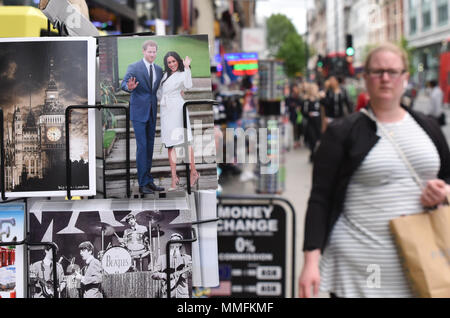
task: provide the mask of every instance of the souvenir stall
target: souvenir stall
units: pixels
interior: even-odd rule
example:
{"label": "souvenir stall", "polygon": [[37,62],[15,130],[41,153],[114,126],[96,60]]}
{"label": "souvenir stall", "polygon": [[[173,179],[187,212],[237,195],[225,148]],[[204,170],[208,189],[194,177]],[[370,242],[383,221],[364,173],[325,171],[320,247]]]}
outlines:
{"label": "souvenir stall", "polygon": [[[62,19],[55,19],[56,11],[46,11],[52,24],[56,21],[61,35],[76,35],[33,38],[0,38],[0,51],[7,68],[0,80],[1,94],[3,101],[0,114],[1,130],[0,277],[0,297],[47,298],[123,298],[179,298],[192,297],[192,289],[218,286],[216,195],[217,179],[214,139],[214,119],[209,60],[207,35],[183,36],[158,36],[143,34],[104,37],[92,35],[88,20],[81,20],[85,34],[74,34]],[[148,89],[152,97],[150,113],[139,112],[140,90]],[[176,60],[178,67],[170,77],[162,74],[168,59]],[[133,65],[150,61],[150,71],[140,74]],[[168,148],[167,135],[180,141]],[[145,52],[154,48],[153,57],[147,57]],[[150,142],[142,146],[142,133]]]}

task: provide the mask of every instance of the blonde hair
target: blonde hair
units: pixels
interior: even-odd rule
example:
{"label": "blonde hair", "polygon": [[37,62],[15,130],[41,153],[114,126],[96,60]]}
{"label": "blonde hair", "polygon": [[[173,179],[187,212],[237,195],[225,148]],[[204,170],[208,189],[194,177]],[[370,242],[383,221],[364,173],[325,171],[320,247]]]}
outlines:
{"label": "blonde hair", "polygon": [[310,82],[311,83],[306,83],[305,90],[305,98],[313,99],[318,97],[319,89],[318,85],[316,83]]}
{"label": "blonde hair", "polygon": [[373,55],[379,52],[384,51],[392,52],[400,57],[403,63],[405,72],[408,72],[409,68],[408,56],[404,49],[392,43],[383,43],[385,44],[381,44],[370,50],[365,60],[364,69],[365,74],[369,68],[370,62]]}
{"label": "blonde hair", "polygon": [[319,90],[319,86],[315,83],[310,83],[310,93],[312,97],[318,97]]}
{"label": "blonde hair", "polygon": [[305,82],[303,83],[302,84],[302,94],[306,99],[309,95],[309,83]]}

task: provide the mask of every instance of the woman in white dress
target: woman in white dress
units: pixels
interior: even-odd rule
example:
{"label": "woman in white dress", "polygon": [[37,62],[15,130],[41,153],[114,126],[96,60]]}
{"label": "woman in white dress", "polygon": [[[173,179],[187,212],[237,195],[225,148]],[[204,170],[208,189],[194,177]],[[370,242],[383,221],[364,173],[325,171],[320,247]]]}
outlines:
{"label": "woman in white dress", "polygon": [[[162,142],[168,150],[168,155],[170,164],[172,181],[171,186],[168,190],[172,191],[176,190],[179,185],[179,178],[176,172],[176,153],[175,146],[182,145],[184,141],[183,122],[183,110],[184,100],[181,92],[192,88],[192,79],[190,67],[191,59],[187,56],[183,61],[178,53],[172,51],[165,54],[164,61],[165,72],[162,78],[158,94],[158,98],[160,102],[161,130],[161,136]],[[195,167],[194,153],[191,145],[188,146],[190,161],[190,181],[191,187],[196,185],[200,176]],[[187,111],[187,131],[188,143],[193,140],[189,118],[189,114]]]}

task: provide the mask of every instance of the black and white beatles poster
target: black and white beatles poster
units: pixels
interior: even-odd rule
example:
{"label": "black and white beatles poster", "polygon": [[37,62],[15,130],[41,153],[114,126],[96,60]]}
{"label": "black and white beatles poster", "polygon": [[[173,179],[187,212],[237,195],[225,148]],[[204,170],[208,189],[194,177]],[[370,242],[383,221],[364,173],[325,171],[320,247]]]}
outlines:
{"label": "black and white beatles poster", "polygon": [[[46,201],[35,202],[30,209],[30,235],[32,240],[38,242],[54,242],[58,246],[57,257],[57,291],[52,287],[53,278],[50,252],[44,249],[31,251],[29,257],[29,286],[31,296],[37,298],[51,298],[57,293],[59,297],[68,298],[164,298],[170,293],[170,298],[189,298],[192,294],[192,260],[191,245],[176,241],[192,237],[191,211],[184,209],[166,210],[157,208],[154,200],[135,199],[131,200],[108,200],[84,200],[64,202]],[[166,260],[167,246],[169,244],[169,264]]]}

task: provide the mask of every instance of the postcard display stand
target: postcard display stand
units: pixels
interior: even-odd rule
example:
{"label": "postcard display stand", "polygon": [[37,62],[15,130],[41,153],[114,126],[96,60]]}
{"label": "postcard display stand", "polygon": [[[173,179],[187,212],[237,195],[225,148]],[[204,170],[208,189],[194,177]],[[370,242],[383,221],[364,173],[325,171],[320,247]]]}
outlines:
{"label": "postcard display stand", "polygon": [[[130,122],[129,107],[114,104],[110,105],[70,105],[65,109],[66,199],[49,197],[33,198],[28,197],[7,199],[5,183],[6,174],[5,165],[4,125],[3,110],[0,108],[1,152],[1,207],[11,205],[13,201],[24,201],[24,238],[10,241],[2,241],[2,235],[9,234],[1,225],[8,221],[0,219],[0,293],[3,298],[8,292],[11,297],[83,298],[101,296],[110,298],[131,297],[141,298],[192,297],[192,287],[218,287],[217,234],[216,191],[191,191],[189,163],[185,163],[187,182],[187,189],[171,196],[164,193],[132,197],[130,183]],[[125,112],[126,127],[125,132],[126,148],[125,199],[108,198],[104,186],[101,199],[97,199],[98,195],[85,197],[72,196],[72,170],[70,155],[72,139],[70,135],[71,113],[75,109],[119,110]],[[16,294],[16,285],[1,284],[1,271],[12,270],[17,256],[10,250],[23,245],[23,280],[16,283],[23,284],[23,292]],[[199,104],[216,104],[215,100],[190,100],[183,105],[184,140],[186,140],[187,110],[189,106]],[[134,232],[129,231],[129,217],[135,218]],[[173,262],[171,255],[182,254],[182,261]],[[185,155],[188,153],[188,143],[184,142]],[[103,180],[105,162],[103,157]]]}
{"label": "postcard display stand", "polygon": [[259,66],[259,82],[258,95],[261,117],[259,121],[259,128],[264,128],[267,132],[267,145],[264,149],[260,146],[259,151],[261,158],[266,157],[266,160],[260,160],[257,167],[258,177],[256,183],[256,192],[263,194],[280,194],[284,191],[285,185],[285,156],[286,148],[283,142],[283,136],[284,130],[280,115],[281,111],[281,101],[283,98],[283,91],[285,76],[284,77],[283,65],[280,61],[274,60],[261,60]]}

